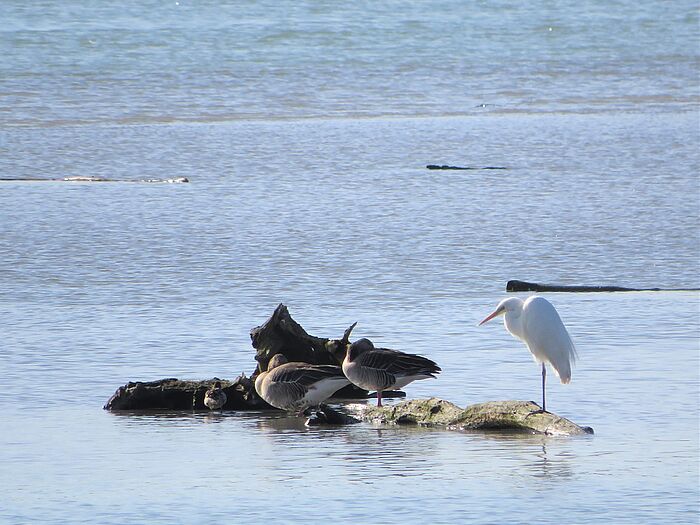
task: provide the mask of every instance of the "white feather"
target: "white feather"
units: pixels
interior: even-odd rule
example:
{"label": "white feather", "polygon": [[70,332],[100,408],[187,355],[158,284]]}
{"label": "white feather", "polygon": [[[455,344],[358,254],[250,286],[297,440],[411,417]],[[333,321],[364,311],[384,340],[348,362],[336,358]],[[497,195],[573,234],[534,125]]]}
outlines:
{"label": "white feather", "polygon": [[302,404],[309,406],[316,406],[318,405],[330,397],[337,391],[351,383],[344,377],[332,377],[317,382],[312,386],[310,388],[302,400]]}
{"label": "white feather", "polygon": [[557,373],[562,383],[569,383],[571,376],[571,368],[577,357],[575,347],[567,330],[558,313],[552,304],[542,297],[532,296],[524,302],[522,310],[522,318],[523,338],[530,351],[537,361],[549,363]]}

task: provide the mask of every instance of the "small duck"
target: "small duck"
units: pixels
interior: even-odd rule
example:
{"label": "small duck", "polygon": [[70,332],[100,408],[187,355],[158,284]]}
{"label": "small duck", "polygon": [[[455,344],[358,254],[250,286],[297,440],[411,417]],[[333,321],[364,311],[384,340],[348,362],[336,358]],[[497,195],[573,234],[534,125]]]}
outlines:
{"label": "small duck", "polygon": [[227,400],[227,397],[224,391],[222,390],[220,381],[216,381],[213,387],[207,390],[204,397],[204,403],[209,409],[213,410],[217,410],[222,408],[225,404]]}
{"label": "small duck", "polygon": [[382,390],[399,389],[416,380],[433,378],[442,370],[436,363],[431,360],[421,356],[383,348],[376,348],[369,339],[363,338],[356,341],[347,347],[346,354],[342,364],[342,369],[346,377],[354,384],[363,389],[377,392],[377,406],[382,407]]}
{"label": "small duck", "polygon": [[302,415],[307,408],[317,406],[330,397],[338,390],[350,384],[349,380],[345,377],[341,368],[336,365],[314,365],[302,362],[289,362],[283,354],[277,354],[269,361],[267,370],[259,374],[255,381],[255,388],[259,396],[272,406],[283,410],[294,411]]}

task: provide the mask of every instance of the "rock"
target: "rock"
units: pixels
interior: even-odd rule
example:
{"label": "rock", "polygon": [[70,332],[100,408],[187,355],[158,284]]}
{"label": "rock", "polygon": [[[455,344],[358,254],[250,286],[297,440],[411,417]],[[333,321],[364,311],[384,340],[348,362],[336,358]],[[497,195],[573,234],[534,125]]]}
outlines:
{"label": "rock", "polygon": [[464,410],[453,403],[436,398],[404,401],[395,405],[388,405],[380,407],[372,406],[365,407],[360,414],[360,419],[385,424],[412,424],[424,426],[446,426],[458,419]]}
{"label": "rock", "polygon": [[549,412],[543,412],[538,404],[532,401],[492,401],[468,406],[456,420],[449,423],[448,428],[462,430],[517,430],[548,435],[574,435],[593,434],[593,429],[589,427],[581,427],[567,419]]}
{"label": "rock", "polygon": [[389,424],[411,424],[423,426],[442,427],[451,430],[486,430],[517,431],[538,434],[567,436],[593,434],[591,427],[581,427],[566,419],[551,413],[541,411],[541,407],[532,401],[494,401],[472,405],[463,409],[447,401],[436,398],[405,401],[392,406],[376,407],[364,407],[356,414],[361,420]]}

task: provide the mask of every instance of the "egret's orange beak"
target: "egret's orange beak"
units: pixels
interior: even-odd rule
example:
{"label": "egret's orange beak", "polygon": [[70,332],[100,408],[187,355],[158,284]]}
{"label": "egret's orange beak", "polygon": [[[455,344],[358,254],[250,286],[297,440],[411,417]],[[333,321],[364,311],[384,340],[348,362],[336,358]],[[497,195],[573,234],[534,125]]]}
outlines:
{"label": "egret's orange beak", "polygon": [[505,311],[502,309],[497,309],[492,313],[482,320],[479,324],[479,326],[480,326],[497,316],[503,313]]}

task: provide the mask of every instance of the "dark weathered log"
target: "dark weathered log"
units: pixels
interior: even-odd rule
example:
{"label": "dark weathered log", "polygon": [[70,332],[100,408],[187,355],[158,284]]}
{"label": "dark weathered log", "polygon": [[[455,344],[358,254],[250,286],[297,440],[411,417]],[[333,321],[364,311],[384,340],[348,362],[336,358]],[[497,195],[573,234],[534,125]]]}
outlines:
{"label": "dark weathered log", "polygon": [[363,407],[355,414],[359,419],[387,424],[412,424],[424,426],[442,427],[452,430],[488,430],[517,431],[550,435],[576,435],[593,434],[593,429],[589,427],[581,427],[566,419],[549,412],[542,412],[541,407],[532,401],[493,401],[469,406],[463,409],[449,402],[436,398],[406,401],[397,404],[380,407],[368,406]]}
{"label": "dark weathered log", "polygon": [[540,292],[617,292],[640,291],[640,289],[629,288],[614,286],[593,286],[559,285],[549,285],[517,280],[511,280],[507,282],[506,289],[507,292],[525,292],[529,291]]}
{"label": "dark weathered log", "polygon": [[[118,388],[104,406],[105,410],[139,410],[150,409],[183,410],[199,409],[208,410],[203,403],[204,395],[207,389],[211,388],[218,378],[200,381],[191,381],[169,378],[148,382],[131,382]],[[220,380],[228,402],[221,408],[225,410],[246,410],[272,408],[255,394],[253,382],[243,374],[232,381]]]}
{"label": "dark weathered log", "polygon": [[[341,339],[322,338],[309,335],[290,315],[285,305],[280,304],[266,322],[251,331],[252,346],[258,351],[255,358],[258,362],[258,366],[250,379],[243,374],[232,381],[222,380],[223,389],[227,396],[227,401],[222,410],[251,410],[272,408],[257,395],[254,386],[254,379],[261,368],[266,370],[269,359],[278,352],[284,354],[289,361],[300,361],[315,364],[340,364],[344,356],[351,332],[355,324],[348,328]],[[216,379],[200,381],[186,381],[170,378],[147,382],[131,382],[117,389],[104,407],[109,410],[120,410],[163,409],[167,410],[204,409],[203,400],[205,391],[211,387]],[[367,392],[351,384],[335,393],[334,397],[350,399],[367,398]],[[385,397],[393,397],[391,393],[385,393]],[[399,391],[396,396],[405,395]]]}
{"label": "dark weathered log", "polygon": [[526,292],[530,291],[537,292],[627,292],[650,291],[698,291],[698,288],[676,289],[646,288],[631,288],[615,286],[589,286],[549,285],[523,281],[517,280],[511,280],[507,282],[506,289],[507,292]]}
{"label": "dark weathered log", "polygon": [[[331,364],[340,365],[344,357],[350,334],[356,323],[352,324],[345,332],[341,339],[334,339],[322,338],[310,335],[292,318],[284,304],[280,304],[266,322],[252,330],[250,334],[253,347],[257,350],[255,358],[258,363],[258,367],[253,374],[253,379],[261,370],[266,370],[270,359],[276,354],[281,353],[291,362],[304,362],[314,364]],[[363,398],[367,397],[367,392],[353,385],[349,385],[336,392],[334,397],[341,398]]]}
{"label": "dark weathered log", "polygon": [[471,167],[466,167],[446,165],[436,165],[430,164],[425,167],[430,170],[503,170],[507,169],[506,167],[498,166]]}
{"label": "dark weathered log", "polygon": [[270,318],[263,324],[251,330],[250,334],[252,345],[256,350],[255,358],[258,363],[257,373],[267,369],[268,362],[276,354],[281,353],[291,362],[305,362],[313,364],[338,364],[336,357],[328,349],[327,344],[329,340],[309,335],[290,315],[287,308],[284,304],[279,304]]}

